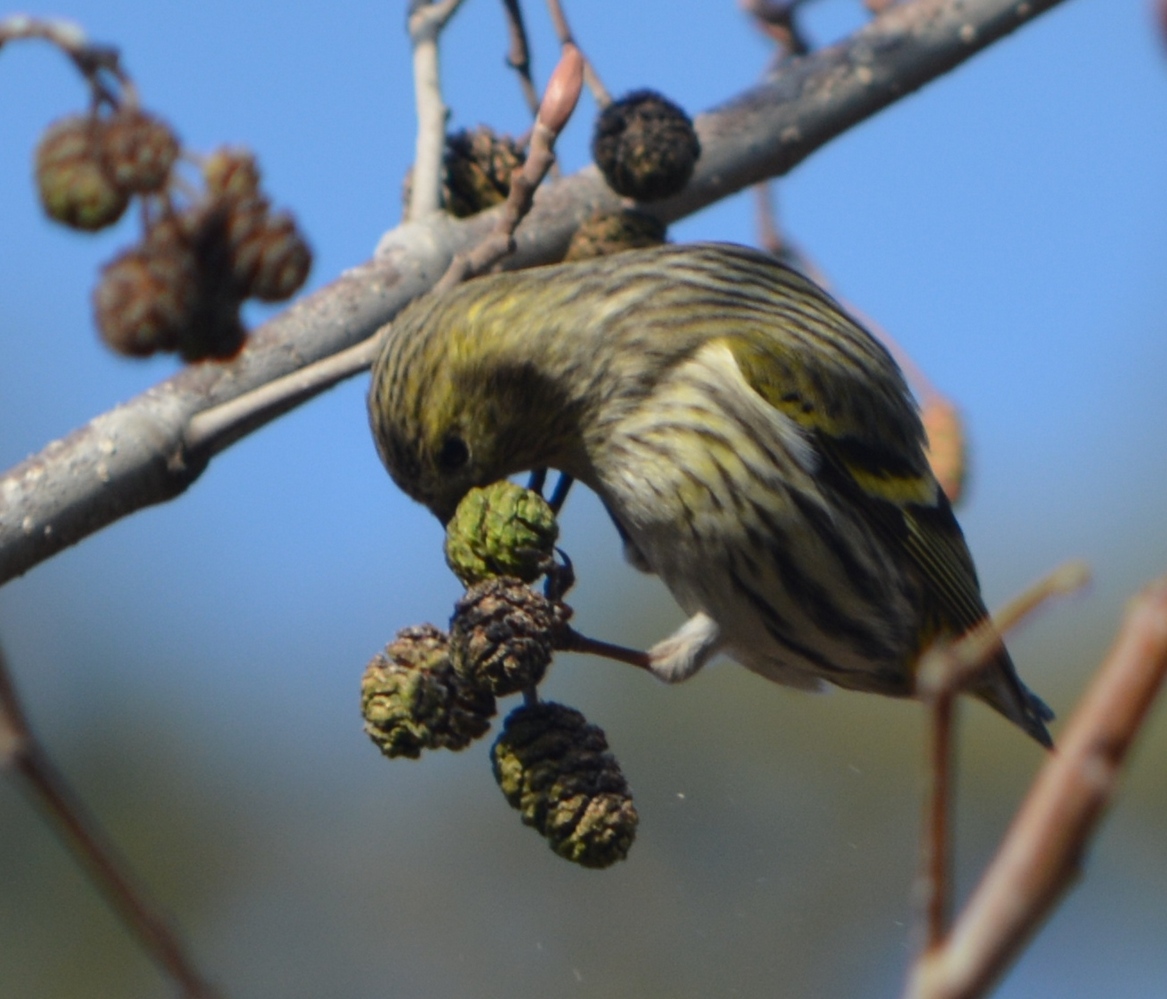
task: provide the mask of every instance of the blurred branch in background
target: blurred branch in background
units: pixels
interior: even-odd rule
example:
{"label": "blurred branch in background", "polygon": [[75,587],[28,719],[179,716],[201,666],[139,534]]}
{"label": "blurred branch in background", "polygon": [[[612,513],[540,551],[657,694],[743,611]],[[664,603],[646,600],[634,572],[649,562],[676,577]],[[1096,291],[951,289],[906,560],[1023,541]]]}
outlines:
{"label": "blurred branch in background", "polygon": [[[974,894],[949,932],[941,929],[948,881],[947,844],[947,807],[933,824],[927,943],[911,971],[904,999],[974,999],[986,996],[1080,874],[1083,854],[1116,788],[1120,771],[1167,674],[1167,580],[1166,576],[1150,585],[1132,601],[1114,644],[1065,729],[1060,744],[1043,766]],[[948,742],[951,682],[971,671],[1000,640],[996,634],[973,632],[964,650],[945,664],[943,654],[920,666],[949,676],[939,682],[931,699],[936,716],[937,742]],[[947,754],[934,764],[934,800],[949,785]],[[1075,579],[1051,580],[1055,583],[1035,595],[1040,599],[1060,591]]]}
{"label": "blurred branch in background", "polygon": [[1089,582],[1089,569],[1084,563],[1072,562],[1057,569],[1009,603],[989,620],[955,641],[943,641],[925,652],[917,668],[916,691],[930,714],[929,778],[917,889],[924,950],[939,946],[948,931],[952,893],[952,808],[954,797],[955,769],[954,753],[957,695],[971,684],[990,664],[1003,647],[1003,638],[1052,599],[1079,590]]}
{"label": "blurred branch in background", "polygon": [[30,798],[42,809],[58,835],[141,946],[180,988],[183,999],[218,999],[220,995],[197,968],[169,918],[148,895],[124,859],[120,857],[96,821],[65,781],[32,731],[20,703],[6,658],[0,649],[0,770],[12,772]]}

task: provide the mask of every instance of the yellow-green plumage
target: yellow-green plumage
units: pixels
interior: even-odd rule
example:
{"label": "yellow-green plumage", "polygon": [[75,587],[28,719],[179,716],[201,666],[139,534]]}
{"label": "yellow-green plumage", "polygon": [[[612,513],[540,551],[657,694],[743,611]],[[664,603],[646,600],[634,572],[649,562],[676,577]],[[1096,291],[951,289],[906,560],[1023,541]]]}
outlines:
{"label": "yellow-green plumage", "polygon": [[[532,467],[560,468],[596,491],[612,514],[634,565],[660,575],[691,619],[650,651],[654,671],[667,680],[684,679],[720,650],[772,680],[804,688],[830,683],[897,696],[911,696],[917,655],[934,638],[967,630],[986,615],[972,561],[951,510],[927,465],[922,424],[900,373],[887,351],[812,283],[763,254],[723,244],[656,247],[567,265],[490,276],[413,304],[396,319],[373,373],[369,412],[378,448],[395,482],[446,521],[467,490]],[[1003,652],[973,691],[1047,746],[1049,710],[1021,684]]]}

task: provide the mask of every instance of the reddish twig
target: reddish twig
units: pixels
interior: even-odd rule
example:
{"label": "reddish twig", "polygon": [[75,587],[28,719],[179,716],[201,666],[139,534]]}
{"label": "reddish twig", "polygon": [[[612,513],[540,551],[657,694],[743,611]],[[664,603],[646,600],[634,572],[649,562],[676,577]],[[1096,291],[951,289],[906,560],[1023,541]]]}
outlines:
{"label": "reddish twig", "polygon": [[949,923],[951,906],[951,812],[953,797],[956,696],[993,658],[1002,645],[1002,635],[1016,627],[1054,597],[1079,589],[1088,580],[1088,572],[1083,563],[1072,562],[1060,567],[1006,605],[997,615],[954,642],[942,642],[924,654],[917,669],[917,694],[930,710],[929,785],[926,797],[920,867],[916,890],[922,926],[921,945],[926,953],[942,944]]}
{"label": "reddish twig", "polygon": [[972,999],[985,995],[1018,954],[1080,872],[1083,853],[1112,796],[1129,749],[1167,675],[1167,577],[1152,583],[1132,602],[1113,647],[1062,733],[1059,750],[1048,757],[982,880],[946,940],[920,957],[911,971],[905,999]]}
{"label": "reddish twig", "polygon": [[473,276],[482,273],[515,251],[515,230],[532,207],[535,191],[555,160],[554,149],[555,141],[575,109],[581,91],[583,59],[579,49],[569,44],[564,46],[560,60],[549,81],[537,115],[526,160],[512,175],[510,191],[494,229],[468,253],[456,255],[445,273],[435,286],[435,293],[440,293]]}
{"label": "reddish twig", "polygon": [[808,40],[797,24],[796,17],[797,11],[808,0],[740,0],[740,5],[745,12],[752,16],[755,26],[780,48],[780,58],[806,54],[811,48]]}
{"label": "reddish twig", "polygon": [[1003,635],[1017,627],[1052,599],[1081,589],[1089,580],[1089,568],[1081,561],[1072,561],[1061,566],[1014,598],[995,614],[954,642],[940,643],[924,654],[918,667],[916,679],[917,695],[927,703],[965,687],[1001,648]]}
{"label": "reddish twig", "polygon": [[[583,78],[597,105],[603,109],[613,102],[610,92],[606,89],[590,61],[580,51],[582,60]],[[558,40],[563,47],[571,46],[580,49],[568,24],[560,0],[548,0],[548,8]]]}
{"label": "reddish twig", "polygon": [[143,948],[181,988],[184,999],[216,999],[218,994],[196,967],[162,909],[150,899],[125,862],[118,855],[94,819],[68,785],[30,729],[4,657],[0,651],[0,768],[9,769],[22,779],[24,787],[49,818],[62,840]]}
{"label": "reddish twig", "polygon": [[506,60],[507,64],[518,74],[524,98],[533,117],[538,114],[540,101],[538,93],[531,76],[530,50],[519,0],[502,0],[506,12],[510,45]]}

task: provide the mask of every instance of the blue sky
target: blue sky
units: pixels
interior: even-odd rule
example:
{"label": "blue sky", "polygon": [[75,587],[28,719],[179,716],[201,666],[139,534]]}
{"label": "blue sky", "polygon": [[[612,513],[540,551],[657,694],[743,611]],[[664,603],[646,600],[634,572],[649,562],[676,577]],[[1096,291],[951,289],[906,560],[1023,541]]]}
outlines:
{"label": "blue sky", "polygon": [[[1073,0],[817,153],[776,186],[782,222],[843,295],[885,326],[966,413],[973,454],[971,497],[960,512],[992,605],[1067,557],[1087,557],[1097,579],[1088,597],[1046,613],[1014,643],[1022,674],[1064,713],[1104,648],[1127,594],[1167,568],[1167,392],[1167,49],[1144,2]],[[78,720],[135,697],[145,713],[180,708],[177,722],[210,734],[204,753],[292,787],[305,774],[346,788],[334,821],[365,805],[350,761],[369,755],[353,717],[356,681],[366,658],[404,624],[444,619],[459,588],[442,563],[437,523],[397,493],[379,467],[364,424],[363,379],[338,389],[225,453],[181,500],[131,517],[0,592],[0,634],[46,731],[64,738]],[[76,1],[60,11],[118,47],[148,106],[167,116],[191,149],[245,143],[257,153],[273,200],[294,210],[317,252],[312,288],[368,256],[382,231],[395,224],[414,139],[409,52],[398,4]],[[83,90],[63,58],[29,43],[0,51],[0,459],[5,467],[175,370],[169,358],[135,364],[103,353],[92,330],[88,302],[97,267],[133,237],[129,222],[100,237],[77,237],[39,217],[30,178],[31,150],[46,123],[83,105]],[[751,85],[768,62],[768,47],[733,3],[591,2],[568,5],[575,33],[614,93],[651,85],[696,113]],[[1116,904],[1082,890],[1002,995],[1163,995],[1163,896],[1139,895],[1105,931],[1089,907]],[[698,708],[709,697],[731,716],[741,702],[760,725],[757,680],[716,668],[686,692],[652,689],[603,665],[556,674],[554,688],[638,745],[638,722],[621,700],[650,704],[659,730],[633,784],[670,781],[651,767],[695,762],[693,741],[714,745],[725,736]],[[576,620],[602,637],[645,645],[680,617],[659,587],[620,566],[618,542],[594,503],[575,495],[564,519],[564,544],[581,571]],[[502,61],[506,40],[498,3],[468,0],[443,41],[443,76],[453,124],[522,131],[526,111]],[[815,794],[846,798],[844,779],[819,754],[857,759],[894,739],[911,770],[917,716],[844,694],[812,703],[765,689],[765,709],[795,728],[808,710],[825,733],[797,744],[803,768],[828,775]],[[1161,712],[1129,787],[1140,806],[1098,848],[1108,884],[1167,889],[1161,768],[1150,766],[1150,748],[1167,746]],[[382,777],[440,810],[485,782],[483,760],[462,757]],[[672,238],[755,241],[753,201],[744,194],[674,226]],[[967,796],[1002,821],[1009,805],[976,788],[977,774],[993,773],[1001,728],[977,714],[969,725]],[[858,2],[821,0],[807,17],[811,35],[826,42],[860,22]],[[734,783],[751,794],[800,777],[788,759],[775,775],[760,741]],[[587,97],[559,147],[565,170],[586,164],[593,107]],[[715,868],[716,819],[700,817],[709,844],[677,847],[683,877]],[[542,8],[528,9],[539,81],[551,70],[553,45]],[[1083,949],[1126,940],[1120,970],[1106,963],[1106,990]],[[207,949],[231,963],[231,911],[204,931]],[[543,848],[505,814],[498,826],[519,841],[518,855]],[[893,983],[903,954],[881,952],[870,963]],[[1023,745],[1007,744],[1020,769],[1013,795],[1036,762]],[[739,960],[728,934],[699,960]],[[915,836],[911,796],[890,821]],[[847,745],[848,724],[871,717],[872,734]],[[819,995],[846,994],[845,978],[814,980]],[[104,650],[99,673],[77,670],[95,644]],[[972,854],[991,847],[990,832],[971,825]],[[442,991],[418,964],[417,994]],[[1157,850],[1143,835],[1157,814]],[[746,826],[768,812],[743,808]]]}

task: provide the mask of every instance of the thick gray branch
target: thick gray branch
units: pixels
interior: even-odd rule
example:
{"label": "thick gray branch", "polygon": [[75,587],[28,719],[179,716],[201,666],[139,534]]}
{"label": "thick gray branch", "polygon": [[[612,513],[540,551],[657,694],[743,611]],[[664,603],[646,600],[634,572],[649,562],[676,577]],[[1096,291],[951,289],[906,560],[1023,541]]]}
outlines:
{"label": "thick gray branch", "polygon": [[[236,361],[191,367],[56,442],[0,477],[0,583],[15,577],[64,548],[137,509],[176,497],[199,475],[213,454],[259,424],[254,419],[238,434],[220,433],[213,444],[186,445],[191,418],[364,340],[439,279],[455,253],[469,249],[494,227],[494,212],[460,222],[438,215],[400,226],[386,236],[373,260],[347,273],[262,326]],[[788,64],[771,80],[696,119],[703,152],[691,183],[679,196],[650,207],[665,222],[678,219],[760,180],[785,173],[831,138],[953,67],[1061,0],[912,0],[892,8],[843,43]],[[506,266],[523,267],[559,259],[577,225],[598,207],[614,208],[620,202],[591,167],[539,191],[533,210],[516,233],[518,249]]]}

